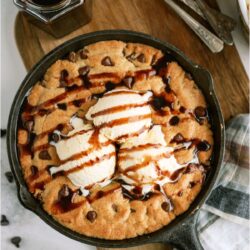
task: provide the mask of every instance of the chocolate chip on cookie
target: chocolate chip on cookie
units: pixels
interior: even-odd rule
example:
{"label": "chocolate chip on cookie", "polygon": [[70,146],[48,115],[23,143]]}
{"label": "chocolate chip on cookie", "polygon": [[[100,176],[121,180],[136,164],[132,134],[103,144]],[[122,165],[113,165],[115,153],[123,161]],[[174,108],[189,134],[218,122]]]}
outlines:
{"label": "chocolate chip on cookie", "polygon": [[90,222],[94,222],[95,221],[97,217],[97,213],[94,211],[89,211],[86,216],[86,217]]}

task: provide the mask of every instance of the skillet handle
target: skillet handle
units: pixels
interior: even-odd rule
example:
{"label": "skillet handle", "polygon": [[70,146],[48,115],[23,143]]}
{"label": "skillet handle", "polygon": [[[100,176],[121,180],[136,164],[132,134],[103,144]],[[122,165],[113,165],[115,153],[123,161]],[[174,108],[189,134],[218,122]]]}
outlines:
{"label": "skillet handle", "polygon": [[196,224],[199,213],[199,210],[192,215],[187,218],[184,223],[181,224],[175,228],[172,229],[168,234],[164,240],[164,243],[172,245],[182,250],[202,250],[204,249],[201,244],[198,235]]}

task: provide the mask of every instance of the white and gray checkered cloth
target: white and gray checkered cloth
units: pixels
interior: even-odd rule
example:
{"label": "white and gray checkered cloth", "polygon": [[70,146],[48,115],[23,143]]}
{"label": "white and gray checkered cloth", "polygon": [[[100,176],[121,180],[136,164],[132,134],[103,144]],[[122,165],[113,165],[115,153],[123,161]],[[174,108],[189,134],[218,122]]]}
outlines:
{"label": "white and gray checkered cloth", "polygon": [[250,250],[249,203],[249,120],[250,115],[238,115],[229,122],[226,127],[226,150],[223,165],[214,189],[201,210],[198,221],[198,230],[200,240],[205,250]]}

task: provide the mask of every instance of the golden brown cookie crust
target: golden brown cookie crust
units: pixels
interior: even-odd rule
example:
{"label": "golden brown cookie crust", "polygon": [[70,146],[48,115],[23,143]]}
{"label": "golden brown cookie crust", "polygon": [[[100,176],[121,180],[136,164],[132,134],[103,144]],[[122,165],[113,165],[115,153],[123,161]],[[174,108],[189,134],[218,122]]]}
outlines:
{"label": "golden brown cookie crust", "polygon": [[[61,224],[79,233],[93,237],[116,240],[130,238],[156,231],[171,222],[177,216],[187,210],[201,189],[210,160],[213,148],[213,137],[206,111],[207,106],[204,96],[190,76],[175,62],[167,62],[159,72],[153,67],[165,56],[161,51],[146,45],[135,43],[126,43],[119,41],[104,41],[89,45],[78,51],[71,53],[69,59],[58,60],[47,70],[42,81],[37,83],[30,92],[27,98],[26,107],[20,115],[23,125],[18,130],[18,139],[19,157],[25,179],[29,189],[41,203],[45,211]],[[83,118],[89,108],[95,104],[100,94],[106,91],[107,86],[120,87],[121,82],[125,87],[142,92],[152,91],[156,99],[151,102],[153,124],[160,124],[168,146],[176,146],[181,140],[192,141],[192,147],[176,151],[175,156],[179,164],[183,164],[190,161],[198,147],[205,147],[199,142],[206,142],[210,147],[206,150],[202,150],[197,153],[200,164],[192,164],[182,171],[175,182],[165,184],[163,188],[172,205],[171,210],[163,194],[157,193],[144,200],[130,200],[124,197],[119,183],[113,183],[103,189],[109,189],[108,195],[89,201],[78,192],[79,187],[74,186],[68,178],[64,176],[52,177],[49,172],[49,167],[59,165],[59,160],[55,148],[49,144],[49,139],[53,130],[60,128],[61,132],[68,133],[72,128],[69,122],[72,116],[76,115]],[[57,204],[63,188],[72,195],[70,207],[62,208]],[[93,198],[102,189],[97,187],[91,190]],[[167,105],[161,105],[162,100]],[[179,136],[178,141],[175,136]]]}

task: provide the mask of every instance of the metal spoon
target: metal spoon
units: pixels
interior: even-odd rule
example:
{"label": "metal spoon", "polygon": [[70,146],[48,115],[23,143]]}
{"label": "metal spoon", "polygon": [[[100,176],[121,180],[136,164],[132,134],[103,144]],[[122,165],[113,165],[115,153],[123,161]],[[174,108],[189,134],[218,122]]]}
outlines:
{"label": "metal spoon", "polygon": [[195,0],[195,1],[202,12],[211,26],[219,37],[227,44],[229,45],[233,45],[233,39],[231,33],[231,32],[234,28],[236,24],[236,23],[232,18],[225,15],[219,12],[208,6],[206,2],[202,0]]}
{"label": "metal spoon", "polygon": [[205,15],[203,13],[195,1],[196,0],[180,0],[180,1],[190,8],[204,19],[206,19]]}
{"label": "metal spoon", "polygon": [[189,26],[200,38],[209,48],[213,53],[217,53],[221,51],[223,49],[224,45],[222,40],[212,33],[202,25],[193,18],[176,4],[171,0],[164,0]]}

